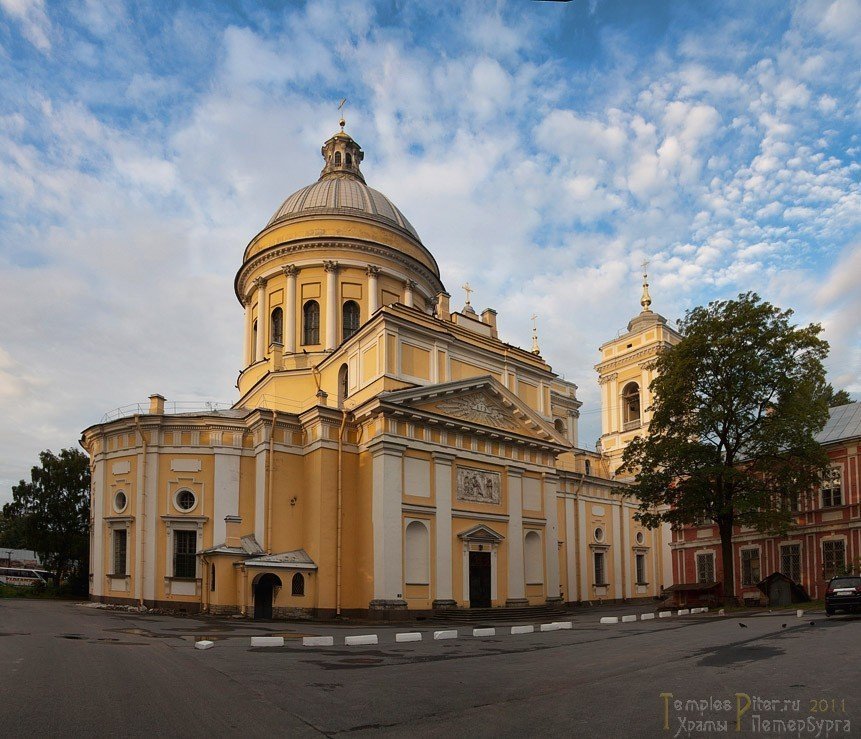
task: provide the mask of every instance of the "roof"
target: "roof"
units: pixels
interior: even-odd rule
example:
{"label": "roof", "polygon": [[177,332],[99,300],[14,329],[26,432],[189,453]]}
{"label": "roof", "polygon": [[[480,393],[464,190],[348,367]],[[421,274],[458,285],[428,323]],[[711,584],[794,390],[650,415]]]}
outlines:
{"label": "roof", "polygon": [[288,197],[276,211],[267,225],[311,215],[329,215],[347,214],[363,216],[406,231],[415,240],[420,241],[418,234],[412,225],[395,205],[383,194],[356,178],[346,175],[339,177],[326,177],[297,191]]}
{"label": "roof", "polygon": [[710,582],[702,583],[698,582],[696,583],[682,583],[671,585],[662,592],[668,593],[671,592],[705,592],[710,591],[718,587],[718,582]]}
{"label": "roof", "polygon": [[854,438],[861,437],[861,402],[854,402],[848,404],[831,408],[829,419],[823,429],[815,437],[819,444],[829,444]]}
{"label": "roof", "polygon": [[304,549],[300,549],[287,552],[255,557],[248,560],[244,563],[246,567],[287,568],[300,569],[312,569],[316,570],[317,566],[308,554]]}
{"label": "roof", "polygon": [[199,554],[220,553],[238,555],[247,557],[256,555],[263,554],[264,550],[257,541],[253,534],[240,537],[240,546],[230,546],[225,543],[221,543],[197,553]]}

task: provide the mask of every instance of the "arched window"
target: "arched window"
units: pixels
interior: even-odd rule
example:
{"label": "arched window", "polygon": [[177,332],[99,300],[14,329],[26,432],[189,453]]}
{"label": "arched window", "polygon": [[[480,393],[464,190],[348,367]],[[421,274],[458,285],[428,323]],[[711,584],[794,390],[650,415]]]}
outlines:
{"label": "arched window", "polygon": [[565,435],[565,425],[562,419],[557,418],[554,422],[554,426],[556,431],[560,434]]}
{"label": "arched window", "polygon": [[405,539],[405,582],[409,584],[429,584],[429,534],[426,525],[419,521],[413,521],[406,526]]}
{"label": "arched window", "polygon": [[631,382],[624,386],[622,393],[623,415],[623,421],[626,428],[637,428],[640,424],[641,418],[640,414],[641,410],[640,403],[640,390],[639,385],[635,382]]}
{"label": "arched window", "polygon": [[254,320],[252,328],[252,350],[251,354],[252,358],[252,361],[257,361],[257,344],[258,328],[258,324],[257,320]]}
{"label": "arched window", "polygon": [[346,166],[348,167],[352,167],[353,165],[352,158],[351,154],[347,153],[345,156]]}
{"label": "arched window", "polygon": [[294,573],[291,583],[291,592],[292,596],[305,596],[305,581],[303,575],[300,573]]}
{"label": "arched window", "polygon": [[334,162],[335,166],[340,166],[341,164],[341,153],[339,152],[335,152],[334,157]]}
{"label": "arched window", "polygon": [[348,372],[348,368],[347,364],[343,364],[339,370],[338,381],[338,406],[341,407],[348,394],[349,383]]}
{"label": "arched window", "polygon": [[319,304],[314,300],[308,300],[303,307],[303,344],[308,345],[319,344],[320,316],[320,311]]}
{"label": "arched window", "polygon": [[343,340],[347,339],[357,332],[360,324],[360,311],[359,306],[354,300],[348,300],[343,304],[342,311],[342,322]]}
{"label": "arched window", "polygon": [[271,343],[275,344],[279,344],[283,343],[283,312],[281,307],[277,307],[273,309],[271,316]]}
{"label": "arched window", "polygon": [[530,531],[525,534],[524,545],[525,575],[527,584],[543,584],[543,571],[542,564],[540,535],[534,531]]}
{"label": "arched window", "polygon": [[585,474],[589,475],[590,473],[591,475],[591,464],[590,460],[586,459],[584,462]]}

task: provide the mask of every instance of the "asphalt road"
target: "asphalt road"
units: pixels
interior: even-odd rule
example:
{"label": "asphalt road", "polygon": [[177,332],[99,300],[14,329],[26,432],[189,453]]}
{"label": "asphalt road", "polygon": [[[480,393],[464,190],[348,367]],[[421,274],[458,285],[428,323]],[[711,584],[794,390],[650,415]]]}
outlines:
{"label": "asphalt road", "polygon": [[[725,619],[712,614],[616,625],[598,625],[598,613],[578,613],[572,630],[516,636],[468,637],[446,642],[427,640],[433,627],[422,624],[425,642],[395,644],[395,628],[353,628],[178,618],[93,609],[67,602],[0,600],[0,735],[5,736],[285,736],[354,735],[635,737],[753,735],[832,736],[861,734],[861,618],[811,615],[799,620],[792,611]],[[336,634],[336,646],[348,633],[379,633],[379,646],[310,648],[300,646],[302,634]],[[280,633],[288,639],[284,648],[251,648],[249,635]],[[213,637],[216,646],[204,652],[193,648],[195,639]],[[734,732],[737,711],[744,708],[748,696],[751,704],[741,717],[741,732]],[[783,733],[791,720],[804,725],[804,730]]]}

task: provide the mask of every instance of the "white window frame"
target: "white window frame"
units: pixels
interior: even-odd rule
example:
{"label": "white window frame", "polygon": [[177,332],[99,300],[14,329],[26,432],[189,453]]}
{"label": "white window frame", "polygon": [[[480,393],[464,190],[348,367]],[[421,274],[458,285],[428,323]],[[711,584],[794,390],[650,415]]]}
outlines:
{"label": "white window frame", "polygon": [[844,536],[832,536],[834,537],[823,538],[820,543],[820,549],[823,579],[827,580],[837,575],[836,570],[830,574],[826,574],[826,570],[825,547],[826,543],[841,542],[843,547],[843,555],[842,568],[845,569],[847,564],[848,548],[847,538]]}
{"label": "white window frame", "polygon": [[[703,551],[699,551],[695,553],[695,565],[696,579],[697,583],[715,582],[716,577],[716,556],[714,550],[707,550]],[[701,578],[702,573],[700,565],[700,557],[705,557],[708,556],[711,560],[711,567],[712,579],[708,580],[705,580]]]}
{"label": "white window frame", "polygon": [[778,548],[779,562],[778,564],[780,573],[792,579],[791,574],[784,572],[783,564],[784,550],[793,547],[797,547],[798,551],[798,579],[793,581],[798,583],[802,582],[804,571],[803,565],[804,561],[804,550],[802,542],[798,541],[786,541],[780,543]]}
{"label": "white window frame", "polygon": [[[757,583],[762,579],[762,555],[760,546],[749,546],[740,548],[739,553],[739,566],[740,582],[742,587],[755,587]],[[744,575],[744,552],[756,552],[756,556],[759,571],[757,575],[757,582],[745,582]]]}
{"label": "white window frame", "polygon": [[[820,484],[820,508],[835,508],[844,505],[845,500],[843,484],[843,467],[839,464],[833,464],[824,475]],[[840,499],[838,503],[833,502],[835,488],[839,491]],[[826,506],[825,499],[826,490],[828,490],[831,501]]]}

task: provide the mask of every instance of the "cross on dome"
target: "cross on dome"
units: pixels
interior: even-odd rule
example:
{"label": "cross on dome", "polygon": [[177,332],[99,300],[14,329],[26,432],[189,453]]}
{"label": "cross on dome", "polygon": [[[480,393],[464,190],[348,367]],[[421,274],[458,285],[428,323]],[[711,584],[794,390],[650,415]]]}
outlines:
{"label": "cross on dome", "polygon": [[644,313],[650,313],[652,300],[649,291],[649,287],[647,269],[650,263],[648,259],[647,259],[642,262],[643,274],[641,305]]}

